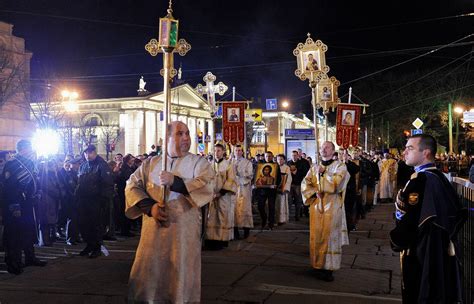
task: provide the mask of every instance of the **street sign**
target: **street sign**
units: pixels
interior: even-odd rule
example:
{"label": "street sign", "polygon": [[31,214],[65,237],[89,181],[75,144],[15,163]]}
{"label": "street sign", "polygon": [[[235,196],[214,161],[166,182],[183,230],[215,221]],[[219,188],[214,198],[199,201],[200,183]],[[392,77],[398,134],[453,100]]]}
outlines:
{"label": "street sign", "polygon": [[412,137],[414,135],[420,134],[423,134],[423,130],[421,129],[411,129],[411,133]]}
{"label": "street sign", "polygon": [[314,129],[285,129],[285,137],[298,138],[302,138],[313,137],[314,139]]}
{"label": "street sign", "polygon": [[266,110],[277,110],[277,99],[275,98],[271,99],[266,99]]}
{"label": "street sign", "polygon": [[218,109],[216,113],[217,118],[218,117],[222,117],[223,113],[222,109],[222,105],[220,105],[219,104]]}
{"label": "street sign", "polygon": [[415,119],[417,120],[413,121],[412,125],[417,129],[420,129],[423,124],[423,121],[421,119],[417,118]]}
{"label": "street sign", "polygon": [[469,112],[464,112],[463,115],[463,122],[466,123],[474,123],[474,112],[468,111]]}
{"label": "street sign", "polygon": [[262,120],[262,109],[249,109],[245,110],[245,122],[261,122]]}
{"label": "street sign", "polygon": [[218,133],[214,134],[216,135],[216,140],[218,141],[222,141],[222,133]]}
{"label": "street sign", "polygon": [[198,145],[198,151],[199,153],[203,153],[205,149],[205,144],[201,143],[199,144]]}
{"label": "street sign", "polygon": [[210,135],[206,135],[205,139],[206,140],[204,141],[209,143],[211,140],[211,139]]}

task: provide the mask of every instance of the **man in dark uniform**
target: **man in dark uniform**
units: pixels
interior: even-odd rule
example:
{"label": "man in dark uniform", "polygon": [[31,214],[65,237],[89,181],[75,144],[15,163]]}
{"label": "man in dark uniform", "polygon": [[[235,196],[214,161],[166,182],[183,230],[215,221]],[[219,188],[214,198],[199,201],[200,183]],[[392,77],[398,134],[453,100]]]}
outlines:
{"label": "man in dark uniform", "polygon": [[[40,198],[40,194],[38,174],[35,164],[31,159],[35,156],[30,142],[26,140],[20,140],[16,145],[17,154],[5,164],[2,177],[4,188],[4,195],[3,216],[5,228],[4,233],[5,261],[7,265],[7,272],[14,274],[21,274],[24,266],[45,266],[47,263],[36,258],[33,245],[37,240],[34,206]],[[25,255],[25,263],[22,265],[22,249]]]}
{"label": "man in dark uniform", "polygon": [[80,256],[88,256],[91,258],[95,258],[101,255],[102,233],[101,215],[107,204],[113,195],[114,187],[113,175],[108,165],[103,158],[97,155],[96,147],[90,144],[83,152],[86,161],[80,166],[78,174],[78,184],[76,190],[76,195],[78,200],[79,220],[79,226],[82,237],[87,244],[86,248],[80,252]]}
{"label": "man in dark uniform", "polygon": [[396,201],[396,228],[389,233],[393,250],[401,253],[402,279],[402,293],[403,303],[461,303],[460,269],[458,261],[460,252],[457,242],[457,233],[462,226],[466,218],[467,212],[459,203],[454,189],[442,173],[436,169],[434,162],[437,144],[435,139],[431,135],[421,134],[409,138],[404,153],[407,165],[415,167],[415,172],[404,188],[399,191]]}

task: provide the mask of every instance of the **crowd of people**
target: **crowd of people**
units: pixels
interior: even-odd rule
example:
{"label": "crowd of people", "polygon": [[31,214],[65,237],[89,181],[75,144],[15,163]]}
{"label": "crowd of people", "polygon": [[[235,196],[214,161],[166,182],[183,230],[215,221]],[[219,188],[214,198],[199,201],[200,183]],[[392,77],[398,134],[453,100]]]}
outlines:
{"label": "crowd of people", "polygon": [[[212,250],[225,250],[230,241],[248,238],[254,225],[254,209],[258,210],[260,230],[274,230],[290,221],[300,221],[302,217],[308,217],[310,229],[310,259],[318,278],[329,282],[334,280],[333,271],[341,268],[341,246],[348,244],[348,232],[356,230],[358,222],[378,203],[396,203],[398,220],[402,223],[406,210],[418,204],[418,193],[415,201],[409,192],[408,205],[403,203],[406,186],[416,177],[413,158],[407,166],[404,157],[411,151],[408,146],[404,154],[395,156],[386,151],[336,150],[333,143],[325,142],[320,149],[321,161],[317,164],[300,149],[292,151],[291,155],[277,154],[267,151],[252,158],[244,157],[244,149],[237,144],[228,154],[224,145],[218,143],[213,147],[214,153],[206,157],[189,153],[190,143],[189,131],[186,125],[176,122],[169,125],[168,161],[165,169],[159,151],[137,156],[116,154],[113,161],[107,162],[97,154],[96,146],[90,145],[78,156],[67,155],[61,162],[54,158],[36,161],[30,141],[19,140],[15,156],[0,155],[6,162],[1,163],[1,192],[4,230],[3,241],[8,272],[19,275],[26,266],[45,266],[45,262],[36,258],[33,245],[50,246],[55,242],[63,241],[70,245],[84,242],[84,248],[78,255],[94,258],[101,256],[103,240],[116,240],[116,233],[128,238],[133,236],[132,227],[141,228],[141,237],[130,277],[130,299],[181,302],[200,300],[200,254],[202,247]],[[406,232],[403,227],[394,232],[392,241],[396,249],[403,250],[407,247],[394,243],[404,239],[398,230]],[[434,166],[434,154],[429,159]],[[164,289],[169,291],[165,294],[159,292]],[[22,262],[22,250],[26,261]]]}
{"label": "crowd of people", "polygon": [[[97,154],[95,145],[89,145],[81,155],[68,155],[64,158],[51,157],[37,159],[30,142],[22,139],[17,145],[17,152],[14,156],[6,152],[0,154],[0,205],[4,230],[2,243],[6,253],[5,257],[8,273],[20,274],[27,265],[45,266],[46,262],[36,259],[33,245],[44,246],[52,246],[56,242],[63,242],[69,245],[84,243],[86,248],[79,255],[94,258],[102,255],[101,246],[103,240],[116,240],[116,234],[125,237],[135,236],[132,230],[138,231],[140,223],[129,219],[125,216],[125,185],[131,174],[140,166],[142,161],[150,156],[146,154],[135,157],[130,154],[124,156],[119,153],[114,156],[114,160],[107,162]],[[21,258],[21,249],[25,252],[25,264]]]}

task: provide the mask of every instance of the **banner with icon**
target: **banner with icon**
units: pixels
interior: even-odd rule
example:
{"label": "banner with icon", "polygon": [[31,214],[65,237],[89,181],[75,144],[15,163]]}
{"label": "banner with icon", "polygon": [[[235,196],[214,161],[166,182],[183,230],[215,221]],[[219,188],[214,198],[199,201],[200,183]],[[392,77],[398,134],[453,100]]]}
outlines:
{"label": "banner with icon", "polygon": [[360,113],[361,110],[359,106],[349,104],[339,103],[337,107],[337,111],[336,126],[337,130],[336,135],[336,141],[338,145],[346,149],[351,145],[353,146],[357,146],[359,137]]}
{"label": "banner with icon", "polygon": [[245,109],[246,103],[238,102],[222,102],[223,117],[222,122],[223,136],[223,140],[233,145],[244,142],[245,136],[244,128],[245,118]]}

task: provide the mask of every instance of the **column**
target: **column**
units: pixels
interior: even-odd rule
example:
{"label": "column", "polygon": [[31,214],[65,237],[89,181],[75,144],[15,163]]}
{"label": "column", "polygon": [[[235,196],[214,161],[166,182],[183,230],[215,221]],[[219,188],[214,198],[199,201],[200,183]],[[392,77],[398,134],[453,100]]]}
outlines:
{"label": "column", "polygon": [[216,143],[216,135],[214,131],[214,127],[215,119],[214,122],[210,119],[207,120],[207,125],[209,126],[208,131],[209,129],[209,134],[211,141],[210,141],[208,146],[207,151],[212,151],[213,149],[212,145],[215,145]]}
{"label": "column", "polygon": [[146,148],[147,150],[146,143],[146,137],[147,139],[146,130],[146,111],[139,111],[139,115],[141,116],[141,122],[138,129],[140,133],[139,138],[139,154],[147,153],[146,152]]}
{"label": "column", "polygon": [[193,153],[197,153],[197,143],[196,136],[197,138],[196,118],[192,117],[188,117],[190,118],[187,118],[187,124],[190,134],[191,139],[191,143],[190,152]]}
{"label": "column", "polygon": [[146,132],[146,137],[145,152],[147,153],[151,151],[151,146],[157,144],[157,139],[156,141],[157,136],[156,131],[156,112],[154,111],[147,111],[145,112]]}

